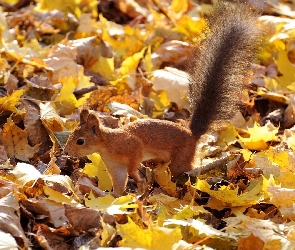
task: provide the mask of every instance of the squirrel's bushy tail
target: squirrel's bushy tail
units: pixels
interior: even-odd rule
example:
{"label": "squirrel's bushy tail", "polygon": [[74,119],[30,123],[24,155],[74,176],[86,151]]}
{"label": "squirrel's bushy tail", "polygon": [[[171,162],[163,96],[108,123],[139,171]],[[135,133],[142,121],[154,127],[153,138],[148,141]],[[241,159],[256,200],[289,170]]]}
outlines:
{"label": "squirrel's bushy tail", "polygon": [[190,129],[197,138],[208,131],[215,122],[227,120],[231,118],[237,109],[239,102],[239,98],[245,82],[248,77],[252,62],[261,44],[262,28],[256,24],[258,13],[253,12],[249,7],[244,4],[231,4],[223,2],[217,4],[208,20],[209,31],[206,34],[206,38],[195,48],[191,58],[188,72],[190,79],[189,99],[190,99],[192,111],[192,119],[190,125]]}

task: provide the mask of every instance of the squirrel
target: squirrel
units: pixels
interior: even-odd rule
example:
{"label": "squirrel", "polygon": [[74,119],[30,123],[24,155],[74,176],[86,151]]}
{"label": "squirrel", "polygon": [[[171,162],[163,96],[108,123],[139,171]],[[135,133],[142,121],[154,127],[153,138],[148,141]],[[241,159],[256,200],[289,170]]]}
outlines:
{"label": "squirrel", "polygon": [[244,88],[244,83],[248,78],[252,63],[259,48],[263,30],[256,23],[258,14],[242,3],[230,4],[222,1],[214,7],[211,15],[208,19],[208,28],[205,32],[206,37],[193,50],[189,65],[189,100],[191,104],[192,114],[188,129],[170,121],[151,119],[144,119],[130,123],[119,128],[111,128],[104,126],[95,114],[85,109],[80,112],[80,124],[70,135],[64,149],[65,153],[71,156],[80,157],[97,152],[101,155],[112,181],[114,196],[119,196],[124,193],[128,179],[128,175],[133,178],[138,185],[144,182],[137,171],[141,162],[150,159],[155,159],[170,163],[169,166],[172,176],[176,177],[193,169],[195,160],[197,143],[201,136],[213,128],[214,124],[230,119],[239,106],[239,94]]}

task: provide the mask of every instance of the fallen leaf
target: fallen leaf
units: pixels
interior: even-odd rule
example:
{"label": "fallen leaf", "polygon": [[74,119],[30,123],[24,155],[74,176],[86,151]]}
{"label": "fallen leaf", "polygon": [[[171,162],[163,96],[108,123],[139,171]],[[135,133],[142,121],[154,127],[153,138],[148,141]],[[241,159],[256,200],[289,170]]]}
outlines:
{"label": "fallen leaf", "polygon": [[20,97],[24,94],[24,90],[16,90],[10,95],[12,96],[5,96],[0,98],[0,109],[3,110],[8,110],[13,112],[17,114],[23,114],[24,112],[24,110],[23,109],[19,109],[15,106],[18,105],[20,102]]}
{"label": "fallen leaf", "polygon": [[100,155],[96,153],[93,154],[88,156],[88,160],[89,159],[93,162],[91,163],[87,163],[85,166],[83,170],[83,173],[87,174],[90,177],[97,177],[99,181],[98,182],[98,188],[102,190],[112,190],[112,183],[106,168],[105,164],[104,164]]}
{"label": "fallen leaf", "polygon": [[3,129],[0,134],[0,139],[5,148],[6,151],[9,158],[16,159],[14,158],[24,161],[29,161],[29,159],[33,157],[36,152],[37,154],[39,147],[39,145],[34,145],[36,146],[32,147],[28,144],[27,135],[26,129],[24,130],[15,125],[11,118],[7,118],[7,122],[3,127]]}
{"label": "fallen leaf", "polygon": [[128,223],[124,224],[117,224],[118,231],[122,238],[124,247],[136,248],[140,247],[146,249],[172,249],[172,246],[180,241],[182,238],[181,232],[179,228],[173,228],[173,229],[162,227],[154,226],[150,225],[147,229],[142,229],[137,225],[130,219],[128,219]]}

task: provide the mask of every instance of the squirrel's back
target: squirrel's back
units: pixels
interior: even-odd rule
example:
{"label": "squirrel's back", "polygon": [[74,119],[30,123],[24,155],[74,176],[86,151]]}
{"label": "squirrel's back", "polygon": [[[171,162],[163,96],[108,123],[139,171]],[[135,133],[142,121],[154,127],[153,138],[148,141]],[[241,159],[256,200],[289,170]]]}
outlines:
{"label": "squirrel's back", "polygon": [[214,7],[211,17],[209,17],[208,22],[209,29],[206,33],[206,39],[200,42],[200,45],[196,46],[192,54],[194,58],[191,58],[188,72],[190,77],[190,84],[189,97],[192,109],[192,115],[190,127],[194,135],[198,138],[208,130],[214,124],[231,118],[237,109],[239,102],[240,94],[243,90],[243,86],[249,76],[250,69],[259,48],[261,44],[262,30],[256,23],[258,14],[250,9],[247,5],[238,3],[234,4],[226,3],[222,1]]}

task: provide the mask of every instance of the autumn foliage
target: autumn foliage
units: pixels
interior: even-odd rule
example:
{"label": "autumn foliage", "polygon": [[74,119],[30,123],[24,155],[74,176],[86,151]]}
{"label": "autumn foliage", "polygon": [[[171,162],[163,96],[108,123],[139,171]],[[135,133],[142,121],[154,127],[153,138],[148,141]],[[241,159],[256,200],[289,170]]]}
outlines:
{"label": "autumn foliage", "polygon": [[69,158],[62,150],[69,133],[77,126],[79,110],[85,108],[97,111],[104,123],[111,127],[118,127],[138,119],[152,118],[172,120],[185,126],[189,116],[189,104],[187,98],[188,79],[185,71],[188,57],[197,39],[203,39],[206,24],[204,16],[209,13],[210,5],[189,0],[155,1],[36,0],[7,0],[0,3],[0,233],[0,249],[95,249],[101,247],[120,247],[148,249],[244,249],[263,249],[294,249],[295,197],[295,117],[295,51],[294,6],[287,6],[280,3],[276,6],[264,6],[265,13],[274,14],[260,17],[259,22],[268,24],[270,28],[263,47],[252,70],[253,79],[249,79],[249,90],[240,97],[244,104],[243,112],[237,114],[231,123],[219,128],[213,133],[204,135],[198,146],[199,163],[195,171],[172,181],[167,162],[159,165],[152,171],[149,167],[154,162],[145,162],[139,170],[146,179],[148,188],[140,195],[133,181],[129,180],[125,196],[115,198],[111,195],[112,185],[101,157],[96,153],[80,159]]}

